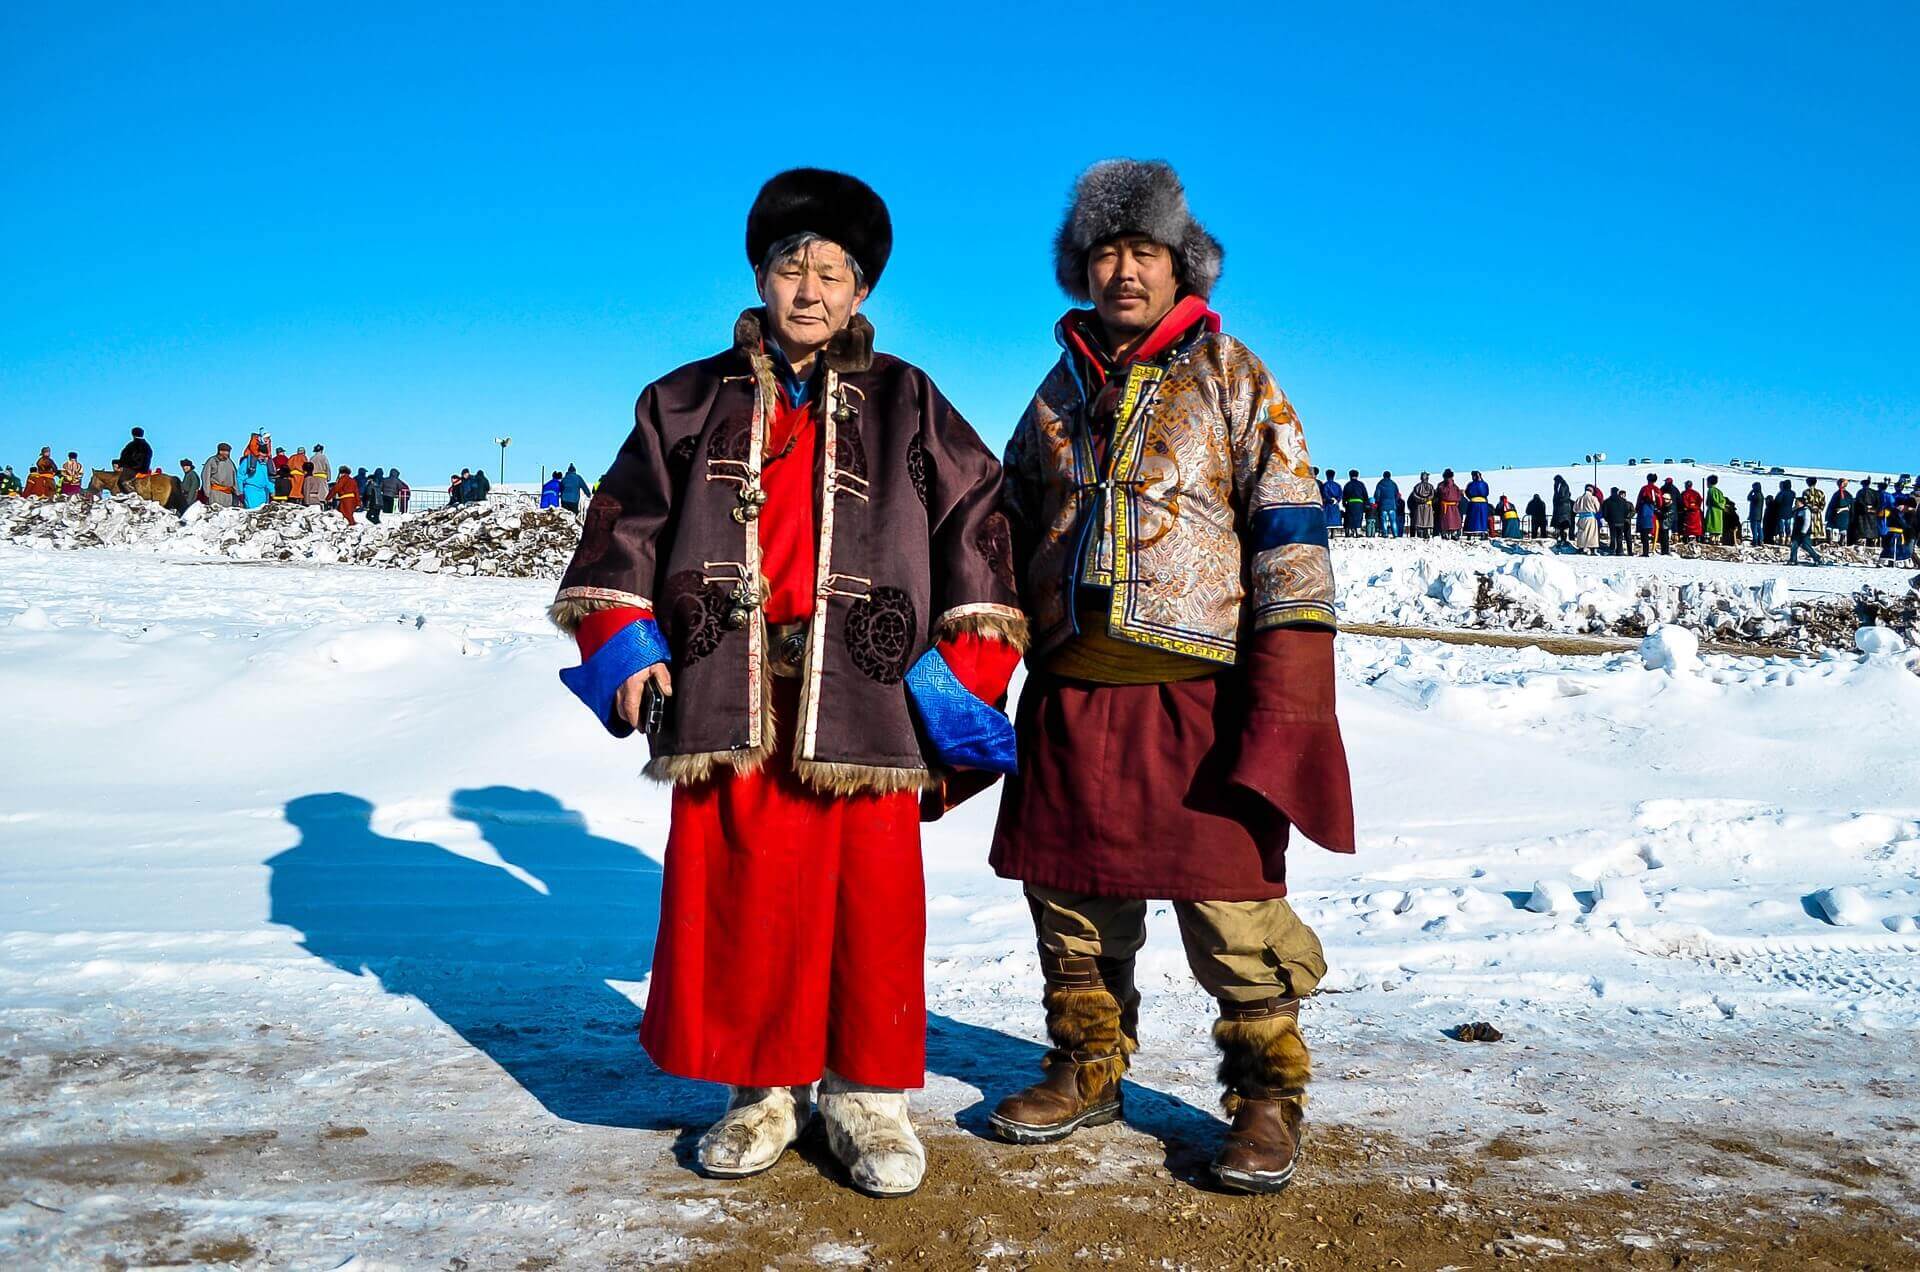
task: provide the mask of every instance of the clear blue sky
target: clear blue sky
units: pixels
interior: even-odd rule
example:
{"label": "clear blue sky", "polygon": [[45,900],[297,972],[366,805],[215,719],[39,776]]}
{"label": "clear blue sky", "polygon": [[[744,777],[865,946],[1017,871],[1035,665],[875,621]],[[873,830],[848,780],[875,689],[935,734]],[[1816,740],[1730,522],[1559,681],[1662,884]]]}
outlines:
{"label": "clear blue sky", "polygon": [[460,5],[429,16],[404,5],[94,7],[13,2],[0,8],[0,451],[19,471],[43,443],[104,463],[137,422],[171,460],[266,425],[285,444],[323,442],[340,461],[398,466],[424,486],[460,464],[495,463],[494,436],[511,433],[510,481],[570,460],[597,476],[630,423],[631,400],[649,379],[725,345],[734,313],[753,299],[741,242],[745,209],[763,178],[795,163],[842,167],[868,179],[892,205],[897,253],[869,308],[883,347],[922,365],[996,447],[1054,356],[1050,239],[1074,173],[1116,153],[1172,160],[1228,256],[1215,304],[1289,389],[1319,463],[1375,469],[1563,462],[1591,449],[1920,470],[1920,7],[1901,5],[1338,6],[1304,14],[1266,5],[994,6]]}

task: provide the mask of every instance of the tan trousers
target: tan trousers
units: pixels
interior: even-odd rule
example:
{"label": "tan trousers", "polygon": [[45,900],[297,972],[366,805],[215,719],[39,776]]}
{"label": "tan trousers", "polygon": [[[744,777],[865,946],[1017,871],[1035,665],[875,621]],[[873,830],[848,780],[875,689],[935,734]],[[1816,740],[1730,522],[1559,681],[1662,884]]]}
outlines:
{"label": "tan trousers", "polygon": [[[1191,969],[1201,986],[1217,999],[1231,1003],[1257,1002],[1277,995],[1303,997],[1312,993],[1328,970],[1320,940],[1283,899],[1260,901],[1172,901]],[[1129,964],[1144,943],[1147,901],[1076,894],[1030,884],[1026,888],[1041,951],[1060,955],[1090,956]]]}

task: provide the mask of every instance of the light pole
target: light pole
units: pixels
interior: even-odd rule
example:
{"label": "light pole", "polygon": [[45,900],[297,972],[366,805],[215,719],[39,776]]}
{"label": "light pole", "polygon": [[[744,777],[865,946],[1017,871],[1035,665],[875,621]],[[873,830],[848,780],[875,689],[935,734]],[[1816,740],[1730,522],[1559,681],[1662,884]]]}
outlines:
{"label": "light pole", "polygon": [[504,485],[504,463],[507,448],[511,442],[511,437],[499,437],[494,440],[501,450],[499,477],[500,484]]}
{"label": "light pole", "polygon": [[1592,483],[1594,490],[1598,489],[1597,467],[1600,462],[1604,462],[1607,458],[1605,452],[1593,452],[1584,457],[1593,467],[1593,479]]}

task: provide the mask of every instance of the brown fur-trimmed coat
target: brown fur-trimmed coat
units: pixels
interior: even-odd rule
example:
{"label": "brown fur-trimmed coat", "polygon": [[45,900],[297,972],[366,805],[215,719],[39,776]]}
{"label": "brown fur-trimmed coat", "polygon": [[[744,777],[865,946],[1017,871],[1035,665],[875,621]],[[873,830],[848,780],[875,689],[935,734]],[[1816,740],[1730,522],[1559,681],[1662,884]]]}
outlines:
{"label": "brown fur-trimmed coat", "polygon": [[[858,316],[824,351],[826,372],[817,397],[821,446],[815,469],[820,491],[816,595],[802,671],[793,763],[802,780],[825,794],[922,788],[932,777],[902,679],[912,664],[945,634],[983,628],[1024,647],[1025,623],[1017,604],[1010,531],[1000,508],[1000,464],[922,370],[873,349],[873,327]],[[774,751],[766,626],[756,604],[740,626],[733,591],[745,579],[764,593],[757,519],[734,517],[742,490],[758,476],[777,385],[762,343],[761,310],[741,314],[729,350],[678,369],[646,388],[635,406],[635,426],[591,500],[582,539],[550,611],[569,630],[588,612],[615,604],[653,609],[671,651],[675,690],[665,729],[651,737],[650,776],[673,782],[701,781],[723,766],[750,772]]]}

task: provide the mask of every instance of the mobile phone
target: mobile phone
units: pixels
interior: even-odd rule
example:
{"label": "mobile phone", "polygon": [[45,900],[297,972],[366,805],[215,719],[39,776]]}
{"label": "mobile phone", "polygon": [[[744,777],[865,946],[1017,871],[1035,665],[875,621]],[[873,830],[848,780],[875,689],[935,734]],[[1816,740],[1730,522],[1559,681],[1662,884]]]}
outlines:
{"label": "mobile phone", "polygon": [[641,707],[641,730],[648,735],[653,735],[659,732],[664,726],[668,701],[656,682],[650,681],[644,686]]}

